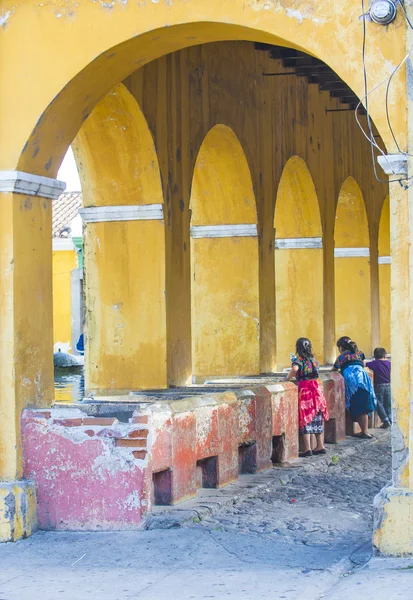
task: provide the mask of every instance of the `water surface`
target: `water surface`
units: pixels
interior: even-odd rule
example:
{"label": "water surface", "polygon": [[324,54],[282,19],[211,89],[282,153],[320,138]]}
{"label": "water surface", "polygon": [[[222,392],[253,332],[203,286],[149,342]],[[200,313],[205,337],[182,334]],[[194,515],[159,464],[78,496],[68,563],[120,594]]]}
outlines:
{"label": "water surface", "polygon": [[54,378],[54,388],[55,394],[54,396],[55,402],[60,402],[69,403],[83,400],[84,394],[84,370],[82,366],[81,368],[71,369],[55,369]]}

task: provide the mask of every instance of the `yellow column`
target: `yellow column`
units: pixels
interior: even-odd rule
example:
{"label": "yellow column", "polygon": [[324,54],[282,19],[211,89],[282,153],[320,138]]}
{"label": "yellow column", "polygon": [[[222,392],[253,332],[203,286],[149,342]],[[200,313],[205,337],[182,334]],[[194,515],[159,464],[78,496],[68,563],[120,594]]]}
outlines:
{"label": "yellow column", "polygon": [[195,377],[256,374],[260,373],[259,351],[258,244],[256,224],[241,225],[201,226],[191,228],[191,255],[193,279],[192,297],[193,369]]}
{"label": "yellow column", "polygon": [[84,239],[85,339],[85,380],[87,393],[120,395],[133,389],[167,387],[166,352],[165,237],[162,187],[156,149],[145,117],[138,103],[124,85],[120,84],[99,102],[82,127],[73,144],[82,184],[84,209],[80,212],[87,225]]}
{"label": "yellow column", "polygon": [[304,160],[297,155],[289,159],[284,168],[277,194],[274,223],[276,236],[275,241],[276,320],[277,344],[277,366],[282,369],[290,364],[290,353],[295,351],[295,342],[298,337],[308,337],[312,342],[316,357],[322,362],[324,358],[323,287],[323,255],[322,228],[318,200],[313,180]]}
{"label": "yellow column", "polygon": [[36,496],[33,484],[22,479],[23,473],[22,450],[20,426],[21,410],[28,405],[47,406],[53,402],[53,362],[51,200],[63,191],[65,185],[55,180],[26,173],[2,171],[0,175],[0,541],[12,541],[29,535],[36,526]]}
{"label": "yellow column", "polygon": [[165,260],[165,237],[162,204],[153,205],[94,207],[81,210],[82,217],[86,223],[84,246],[86,329],[85,373],[87,393],[108,395],[128,392],[134,389],[167,387],[166,360]]}
{"label": "yellow column", "polygon": [[352,177],[348,177],[341,187],[336,213],[335,234],[335,309],[336,331],[337,338],[344,336],[348,336],[355,340],[361,350],[365,352],[367,356],[371,355],[372,348],[371,335],[371,289],[370,266],[370,244],[367,217],[362,194],[358,185]]}
{"label": "yellow column", "polygon": [[379,253],[378,259],[379,279],[380,320],[380,339],[379,344],[387,350],[387,352],[391,352],[390,335],[390,324],[391,286],[390,282],[391,270],[390,243],[390,221],[389,198],[387,196],[383,205],[381,219],[380,221],[378,247]]}
{"label": "yellow column", "polygon": [[375,525],[374,544],[383,555],[404,555],[413,554],[413,481],[410,458],[413,447],[412,442],[413,416],[411,412],[412,354],[411,335],[412,317],[411,313],[412,289],[411,257],[406,249],[412,244],[413,220],[411,208],[413,200],[413,195],[409,187],[409,193],[393,184],[390,188],[391,252],[391,279],[392,293],[391,316],[392,369],[393,418],[392,437],[392,484],[382,490],[375,500]]}
{"label": "yellow column", "polygon": [[[405,190],[394,182],[390,187],[390,238],[391,260],[391,321],[393,418],[392,435],[392,484],[381,491],[375,499],[375,521],[374,544],[381,554],[396,556],[413,555],[413,470],[410,464],[413,451],[413,415],[411,402],[413,374],[413,321],[412,317],[413,287],[413,186]],[[387,162],[380,159],[380,164],[391,179],[413,176],[413,159],[400,154],[388,157]],[[406,93],[405,98],[407,106],[407,150],[411,155],[413,151],[413,103],[410,94]],[[413,31],[406,25],[406,47],[410,49],[413,42]],[[408,13],[413,20],[413,6],[406,6]]]}
{"label": "yellow column", "polygon": [[335,272],[334,249],[334,237],[333,232],[329,226],[325,228],[323,242],[323,272],[324,286],[323,285],[324,294],[324,364],[333,364],[337,355],[335,323]]}
{"label": "yellow column", "polygon": [[191,266],[192,352],[193,376],[202,378],[209,376],[258,374],[260,370],[259,274],[259,266],[256,206],[249,166],[239,140],[228,126],[216,125],[207,134],[202,144],[195,164],[191,194]]}

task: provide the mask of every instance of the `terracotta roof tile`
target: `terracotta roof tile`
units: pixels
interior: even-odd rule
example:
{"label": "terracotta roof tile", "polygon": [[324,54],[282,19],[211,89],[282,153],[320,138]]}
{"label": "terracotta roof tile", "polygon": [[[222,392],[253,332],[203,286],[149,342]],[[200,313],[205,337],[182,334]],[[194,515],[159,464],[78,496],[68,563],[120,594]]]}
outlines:
{"label": "terracotta roof tile", "polygon": [[82,206],[82,192],[65,192],[60,195],[58,199],[53,201],[52,206],[53,221],[52,224],[52,238],[67,237],[71,232],[66,229],[78,214],[79,210]]}

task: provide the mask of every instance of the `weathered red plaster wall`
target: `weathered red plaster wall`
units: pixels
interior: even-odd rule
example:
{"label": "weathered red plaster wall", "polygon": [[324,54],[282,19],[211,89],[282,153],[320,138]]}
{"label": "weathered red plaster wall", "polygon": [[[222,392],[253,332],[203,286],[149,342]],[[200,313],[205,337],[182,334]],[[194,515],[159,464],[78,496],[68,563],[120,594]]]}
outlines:
{"label": "weathered red plaster wall", "polygon": [[[113,417],[91,417],[86,414],[87,406],[82,409],[71,407],[23,411],[24,477],[35,481],[37,489],[39,526],[43,529],[94,530],[136,529],[144,526],[145,516],[151,509],[155,498],[162,498],[166,503],[175,504],[194,497],[199,486],[220,487],[236,480],[240,471],[249,473],[266,469],[272,466],[273,440],[283,440],[282,460],[290,460],[298,456],[298,397],[296,385],[290,383],[275,383],[226,392],[173,400],[142,402],[126,424]],[[337,374],[323,376],[330,414],[336,421],[337,437],[342,437],[345,420],[344,389],[342,377]]]}

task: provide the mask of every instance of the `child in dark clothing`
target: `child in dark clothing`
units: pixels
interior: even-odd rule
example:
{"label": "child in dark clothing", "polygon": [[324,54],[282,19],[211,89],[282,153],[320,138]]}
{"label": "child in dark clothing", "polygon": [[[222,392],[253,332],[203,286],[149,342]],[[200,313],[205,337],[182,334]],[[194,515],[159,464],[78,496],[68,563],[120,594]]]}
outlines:
{"label": "child in dark clothing", "polygon": [[383,348],[376,348],[374,351],[374,360],[366,363],[366,367],[373,371],[374,375],[374,388],[377,400],[377,411],[382,423],[382,428],[387,429],[392,424],[391,401],[391,362],[386,359],[386,350]]}

